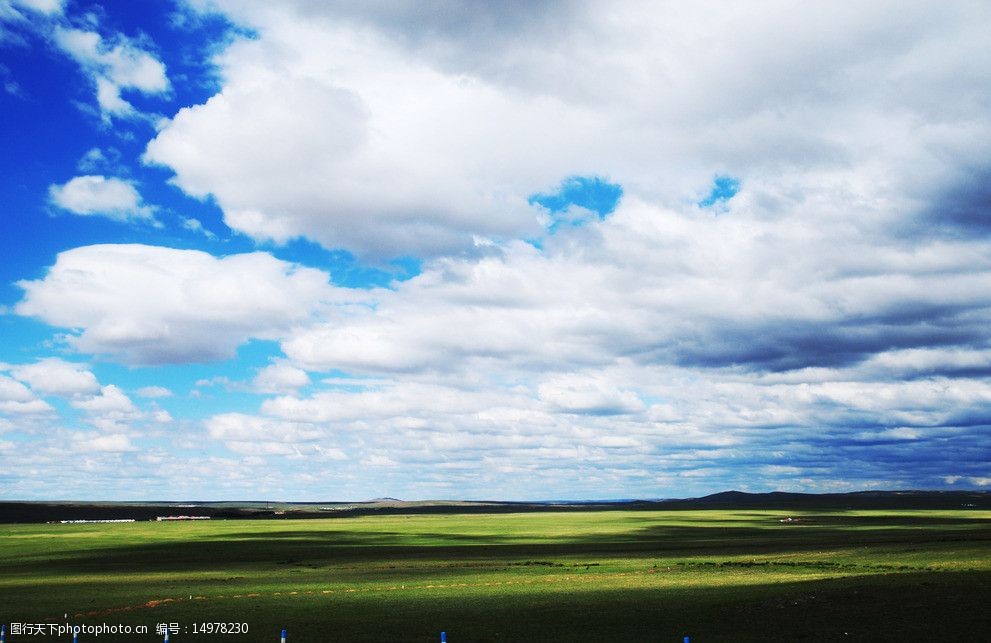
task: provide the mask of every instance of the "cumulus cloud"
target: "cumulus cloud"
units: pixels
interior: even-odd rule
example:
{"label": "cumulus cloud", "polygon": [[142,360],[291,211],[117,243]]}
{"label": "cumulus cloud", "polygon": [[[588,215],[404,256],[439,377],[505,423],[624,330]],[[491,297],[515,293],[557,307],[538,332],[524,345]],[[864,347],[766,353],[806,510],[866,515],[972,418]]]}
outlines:
{"label": "cumulus cloud", "polygon": [[116,178],[97,175],[76,176],[65,184],[49,186],[49,195],[53,204],[74,214],[87,216],[96,215],[119,221],[138,220],[153,220],[153,209],[142,202],[142,198],[132,183]]}
{"label": "cumulus cloud", "polygon": [[310,424],[279,420],[236,413],[230,413],[213,416],[206,421],[206,428],[211,437],[225,442],[228,448],[235,452],[247,455],[301,455],[305,452],[312,455],[316,451],[312,442],[323,437],[323,431]]}
{"label": "cumulus cloud", "polygon": [[53,413],[54,409],[46,402],[35,395],[22,383],[10,377],[0,374],[0,413],[19,416],[32,415],[42,415]]}
{"label": "cumulus cloud", "polygon": [[123,415],[133,415],[138,411],[130,399],[118,386],[108,385],[100,388],[99,393],[88,397],[72,401],[72,406],[78,409],[102,415],[114,414]]}
{"label": "cumulus cloud", "polygon": [[[101,385],[86,364],[50,357],[29,364],[11,365],[0,365],[0,369],[8,369],[12,377],[0,375],[0,414],[19,417],[18,430],[29,430],[34,434],[59,435],[63,434],[62,423],[71,424],[81,421],[97,429],[105,436],[111,433],[136,437],[140,435],[140,424],[149,421],[162,425],[172,422],[172,417],[164,410],[155,408],[148,412],[140,410],[118,385]],[[82,413],[66,414],[50,405],[38,396],[56,396],[66,399],[71,407]],[[156,395],[168,390],[159,387],[151,387]],[[88,434],[81,434],[88,443]]]}
{"label": "cumulus cloud", "polygon": [[[828,198],[835,208],[891,217],[894,208],[931,222],[940,216],[926,206],[939,191],[956,190],[971,212],[982,196],[968,187],[986,166],[990,125],[983,117],[990,71],[973,60],[982,49],[989,10],[977,2],[953,6],[877,4],[839,9],[828,3],[805,4],[800,12],[776,2],[761,8],[627,2],[608,6],[583,2],[542,3],[540,7],[451,3],[354,6],[300,1],[286,3],[210,2],[259,36],[237,41],[217,57],[223,88],[205,103],[181,110],[148,145],[145,160],[173,168],[177,185],[194,196],[215,195],[229,226],[259,239],[284,240],[298,236],[372,256],[429,255],[471,249],[473,236],[530,237],[540,233],[537,217],[525,198],[552,188],[566,176],[606,173],[629,193],[672,205],[702,202],[714,173],[733,172],[768,216],[788,214]],[[938,110],[934,96],[954,96],[954,110]],[[293,117],[286,116],[283,99],[294,105]]]}
{"label": "cumulus cloud", "polygon": [[21,365],[13,367],[11,371],[14,377],[28,384],[32,390],[44,395],[53,395],[69,397],[96,393],[100,390],[100,386],[95,376],[85,364],[70,362],[57,358],[46,358],[32,364]]}
{"label": "cumulus cloud", "polygon": [[94,245],[62,252],[43,279],[18,282],[26,294],[15,310],[18,314],[36,317],[52,325],[74,330],[65,341],[81,352],[109,355],[128,364],[206,361],[231,356],[237,346],[251,338],[276,339],[288,333],[293,326],[309,321],[317,311],[336,303],[361,300],[362,294],[349,295],[329,285],[327,273],[277,260],[266,253],[253,253],[217,258],[203,252],[141,245]]}
{"label": "cumulus cloud", "polygon": [[[176,184],[195,196],[215,195],[230,226],[257,238],[281,240],[306,235],[326,245],[378,257],[423,253],[432,254],[471,247],[473,235],[512,236],[539,232],[536,214],[526,203],[527,194],[561,179],[554,168],[541,168],[542,146],[523,155],[512,149],[511,140],[544,138],[549,132],[565,144],[570,137],[550,124],[563,120],[578,128],[591,123],[550,102],[523,110],[524,98],[512,98],[466,79],[451,76],[414,60],[370,31],[367,38],[355,40],[353,28],[332,29],[322,18],[315,30],[275,17],[286,30],[263,40],[237,42],[219,60],[226,79],[223,91],[202,105],[181,110],[148,146],[145,160],[174,168]],[[477,167],[477,153],[483,149],[495,158],[489,167]],[[342,68],[328,60],[367,60],[357,67]],[[296,113],[288,118],[283,101],[288,97]]]}
{"label": "cumulus cloud", "polygon": [[252,382],[253,388],[257,391],[265,393],[282,393],[294,391],[310,384],[310,379],[306,372],[285,362],[277,362],[262,369],[258,372]]}
{"label": "cumulus cloud", "polygon": [[53,36],[55,44],[77,62],[94,86],[97,102],[104,120],[108,122],[113,118],[133,118],[142,116],[121,94],[126,90],[132,90],[151,95],[161,94],[171,89],[165,67],[158,59],[135,42],[122,35],[117,35],[112,42],[106,42],[98,32],[72,28],[56,27]]}
{"label": "cumulus cloud", "polygon": [[[968,476],[977,476],[991,418],[986,348],[991,270],[981,239],[885,238],[870,221],[857,226],[820,227],[813,216],[763,226],[763,212],[747,207],[716,217],[695,208],[677,211],[630,198],[608,218],[557,233],[538,248],[524,242],[493,243],[487,256],[428,261],[420,275],[373,295],[374,304],[344,317],[299,328],[281,344],[290,361],[307,370],[376,375],[381,380],[326,379],[326,389],[305,397],[286,395],[262,403],[260,417],[321,424],[360,440],[362,453],[390,458],[407,479],[429,480],[429,467],[460,464],[507,482],[499,473],[524,471],[545,490],[583,470],[586,483],[604,491],[652,485],[699,489],[703,478],[718,486],[829,491],[860,488],[938,485],[947,471],[968,461]],[[949,455],[940,445],[950,440],[958,450]],[[859,473],[852,478],[848,463],[857,462]]]}
{"label": "cumulus cloud", "polygon": [[[634,200],[622,204],[608,220],[555,236],[541,250],[522,242],[507,243],[483,259],[444,259],[425,265],[422,275],[375,295],[377,305],[331,323],[302,328],[282,343],[287,356],[308,369],[383,372],[480,368],[492,363],[561,371],[612,364],[619,360],[712,368],[735,367],[757,371],[784,371],[809,367],[850,365],[891,350],[967,349],[984,338],[991,302],[979,293],[991,292],[991,267],[978,241],[881,242],[876,235],[849,227],[824,228],[804,217],[765,229],[758,213],[737,212],[732,218],[675,212]],[[828,255],[818,249],[835,248]]]}

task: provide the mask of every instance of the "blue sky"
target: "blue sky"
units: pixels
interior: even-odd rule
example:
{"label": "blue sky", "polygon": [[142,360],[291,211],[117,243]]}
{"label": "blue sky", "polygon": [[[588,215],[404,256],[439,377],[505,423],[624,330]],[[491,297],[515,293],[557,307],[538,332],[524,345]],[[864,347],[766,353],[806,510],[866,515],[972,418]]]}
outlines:
{"label": "blue sky", "polygon": [[417,3],[378,4],[180,0],[148,3],[0,0],[0,458],[0,499],[256,499],[685,497],[728,489],[825,492],[885,488],[975,489],[991,486],[991,243],[988,205],[991,69],[982,55],[991,13],[983,4],[855,7],[693,6],[548,2],[538,6],[459,3],[425,9]]}

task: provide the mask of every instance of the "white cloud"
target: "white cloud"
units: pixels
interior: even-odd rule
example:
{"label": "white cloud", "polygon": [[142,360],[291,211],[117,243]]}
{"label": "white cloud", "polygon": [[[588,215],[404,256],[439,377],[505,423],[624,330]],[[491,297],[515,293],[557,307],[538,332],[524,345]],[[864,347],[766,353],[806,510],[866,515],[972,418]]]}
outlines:
{"label": "white cloud", "polygon": [[0,399],[0,412],[15,415],[45,415],[54,413],[54,409],[49,404],[43,400],[36,398],[24,401]]}
{"label": "white cloud", "polygon": [[[90,340],[116,359],[135,362],[134,335],[110,332],[102,323],[183,326],[184,332],[148,339],[153,355],[173,359],[191,346],[233,345],[265,327],[281,341],[288,359],[261,370],[252,386],[283,393],[264,401],[256,413],[225,414],[206,420],[206,433],[234,453],[259,458],[286,456],[299,473],[318,475],[320,463],[346,453],[340,469],[354,487],[382,493],[462,496],[498,487],[504,496],[574,495],[577,484],[597,498],[650,487],[662,495],[750,483],[755,489],[802,483],[788,466],[815,480],[897,487],[897,467],[911,460],[918,479],[937,484],[950,470],[968,481],[985,473],[959,464],[981,449],[976,421],[991,409],[991,387],[981,376],[983,349],[967,357],[969,337],[983,338],[989,302],[974,293],[991,292],[991,267],[978,240],[897,239],[885,241],[849,226],[820,226],[804,218],[764,228],[760,213],[743,208],[724,218],[672,210],[628,198],[609,219],[547,238],[542,250],[521,242],[492,243],[484,256],[430,260],[420,275],[386,290],[346,291],[329,286],[327,274],[314,270],[296,284],[299,268],[260,253],[220,259],[197,253],[139,246],[96,246],[63,253],[47,277],[28,284],[19,312],[45,311],[45,319],[74,330],[74,346]],[[318,379],[311,394],[290,393],[308,374],[336,370],[374,377]],[[864,458],[856,449],[889,449],[890,457],[867,462],[855,479],[844,463]],[[115,434],[143,417],[90,419],[103,433]],[[949,463],[938,445],[951,438],[959,449]],[[944,378],[942,368],[963,369],[962,377]],[[850,319],[861,320],[853,337],[844,333]],[[362,459],[379,474],[363,471]]]}
{"label": "white cloud", "polygon": [[147,386],[138,389],[137,394],[142,397],[147,398],[164,398],[173,396],[173,392],[169,389],[161,386]]}
{"label": "white cloud", "polygon": [[761,471],[767,475],[774,476],[796,476],[802,474],[802,469],[798,467],[786,465],[767,465],[761,468]]}
{"label": "white cloud", "polygon": [[612,383],[601,378],[589,377],[577,377],[573,375],[556,376],[538,386],[538,397],[556,410],[569,413],[585,413],[607,415],[639,412],[646,408],[634,392],[620,390]]}
{"label": "white cloud", "polygon": [[982,350],[971,348],[913,348],[909,349],[888,351],[871,357],[863,366],[865,370],[877,372],[897,373],[907,377],[930,373],[962,373],[991,371],[991,350]]}
{"label": "white cloud", "polygon": [[313,442],[325,436],[324,432],[314,425],[248,415],[237,413],[228,413],[211,417],[206,422],[206,428],[210,437],[224,442],[226,447],[236,453],[253,456],[272,455],[319,455],[319,447]]}
{"label": "white cloud", "polygon": [[[952,439],[972,457],[981,450],[978,426],[991,407],[982,343],[991,301],[975,293],[991,292],[991,263],[981,254],[982,240],[886,239],[852,225],[820,226],[812,215],[764,226],[761,213],[744,207],[725,217],[675,211],[628,198],[609,219],[555,235],[540,250],[521,242],[491,244],[488,256],[427,261],[421,275],[374,294],[374,305],[300,328],[282,344],[290,361],[308,370],[380,375],[379,379],[328,379],[312,396],[278,396],[261,404],[260,417],[330,426],[358,461],[374,456],[391,459],[405,478],[423,481],[430,467],[464,466],[506,488],[507,466],[526,471],[542,490],[569,480],[608,490],[613,484],[641,489],[643,476],[668,475],[679,480],[703,472],[692,485],[753,483],[754,489],[813,484],[804,480],[853,479],[845,462],[867,460],[852,487],[911,485],[898,477],[898,468],[911,460],[915,477],[937,485],[952,462],[938,455],[942,441]],[[455,489],[474,480],[451,473]],[[867,450],[891,452],[887,458],[867,456]]]}
{"label": "white cloud", "polygon": [[73,58],[81,67],[95,87],[97,102],[105,121],[109,122],[111,118],[133,118],[141,116],[129,101],[122,97],[122,90],[133,90],[152,95],[166,93],[170,87],[165,67],[155,56],[141,48],[139,44],[121,35],[116,36],[112,43],[108,43],[96,32],[70,28],[56,27],[54,31],[54,40],[58,47]]}
{"label": "white cloud", "polygon": [[75,408],[101,415],[112,415],[131,416],[137,413],[137,409],[128,396],[116,385],[107,385],[100,388],[99,394],[73,400],[70,404]]}
{"label": "white cloud", "polygon": [[11,414],[20,416],[31,415],[42,415],[53,413],[54,409],[50,405],[33,394],[30,389],[20,382],[4,375],[0,374],[0,413]]}
{"label": "white cloud", "polygon": [[[203,105],[182,109],[148,146],[145,160],[176,169],[176,184],[194,196],[216,195],[229,226],[259,239],[283,240],[307,235],[329,247],[345,247],[364,255],[383,257],[412,253],[434,253],[470,247],[473,234],[508,236],[538,233],[537,213],[524,202],[529,193],[561,178],[556,169],[540,169],[541,150],[529,147],[526,156],[504,148],[507,141],[551,135],[566,142],[560,121],[582,128],[591,124],[548,102],[530,113],[520,106],[524,102],[405,59],[405,54],[374,35],[357,42],[345,31],[282,23],[285,28],[273,41],[242,41],[233,45],[220,60],[227,81],[222,91]],[[481,149],[496,157],[494,166],[478,167],[476,155]],[[342,68],[331,61],[366,60],[359,68]],[[295,106],[290,119],[283,108],[287,101]],[[507,172],[516,185],[507,185]]]}
{"label": "white cloud", "polygon": [[13,0],[13,4],[45,15],[50,16],[62,13],[64,8],[64,0]]}
{"label": "white cloud", "polygon": [[269,365],[259,371],[253,380],[252,385],[255,390],[264,393],[284,393],[294,391],[309,384],[310,380],[306,372],[302,370],[284,362],[278,362]]}
{"label": "white cloud", "polygon": [[[11,70],[5,65],[0,62],[0,84],[3,88],[3,91],[12,96],[20,98],[26,98],[26,94],[21,86],[13,77]],[[2,9],[0,9],[0,43],[3,43],[5,36],[2,26],[2,23],[4,18]]]}
{"label": "white cloud", "polygon": [[79,171],[89,174],[95,174],[99,172],[117,172],[121,165],[121,152],[115,148],[110,147],[105,150],[98,147],[93,147],[84,154],[77,163],[77,167]]}
{"label": "white cloud", "polygon": [[[987,6],[920,3],[909,8],[890,2],[837,10],[829,3],[805,4],[800,12],[780,3],[757,7],[642,3],[545,3],[541,7],[401,6],[388,11],[330,3],[217,2],[233,19],[258,31],[258,38],[237,40],[217,58],[224,88],[206,103],[181,110],[147,147],[145,160],[173,168],[177,185],[194,196],[215,195],[229,226],[259,239],[284,240],[298,235],[372,256],[440,254],[471,248],[473,235],[507,238],[539,235],[538,213],[524,204],[527,196],[574,174],[604,173],[623,185],[628,194],[678,207],[697,200],[716,171],[739,172],[767,217],[829,201],[837,212],[853,209],[879,216],[919,210],[919,200],[963,177],[960,165],[979,166],[988,155],[991,130],[983,117],[989,69],[972,61],[984,47]],[[957,97],[952,111],[939,110],[933,95]],[[282,107],[294,104],[292,118]]]}
{"label": "white cloud", "polygon": [[360,461],[363,466],[378,467],[394,467],[397,463],[389,458],[381,455],[373,454]]}
{"label": "white cloud", "polygon": [[280,261],[263,252],[216,258],[204,252],[139,245],[98,245],[82,247],[60,253],[56,262],[42,280],[18,282],[26,296],[15,308],[18,314],[36,317],[50,324],[75,330],[66,340],[78,351],[108,355],[130,364],[205,361],[231,356],[237,346],[251,338],[276,339],[288,333],[293,326],[308,322],[320,309],[365,298],[364,293],[353,293],[329,286],[327,273]]}
{"label": "white cloud", "polygon": [[173,423],[174,419],[171,414],[164,410],[159,409],[154,411],[150,414],[153,421],[160,424],[168,424]]}
{"label": "white cloud", "polygon": [[192,218],[180,217],[182,226],[187,230],[201,234],[211,239],[215,239],[216,235],[211,231],[206,229],[198,219]]}
{"label": "white cloud", "polygon": [[85,364],[70,362],[57,358],[46,358],[34,363],[13,367],[11,371],[14,377],[26,383],[35,391],[44,395],[54,395],[68,397],[95,393],[100,390],[100,386],[94,374],[89,370]]}
{"label": "white cloud", "polygon": [[120,221],[153,219],[153,209],[143,203],[141,197],[136,188],[129,182],[116,178],[97,175],[76,176],[65,184],[49,186],[49,194],[52,202],[59,207],[78,215],[96,215]]}
{"label": "white cloud", "polygon": [[[387,291],[374,292],[376,305],[324,323],[301,328],[282,344],[287,357],[309,371],[336,369],[357,373],[388,373],[509,367],[542,372],[570,372],[586,367],[604,367],[625,358],[637,362],[779,370],[853,363],[886,351],[894,343],[902,349],[960,342],[982,335],[991,300],[976,293],[991,292],[991,261],[979,257],[980,241],[884,240],[849,226],[820,227],[814,217],[797,217],[768,228],[762,225],[762,214],[741,210],[728,217],[700,216],[696,211],[682,213],[627,199],[609,219],[549,238],[542,251],[520,241],[498,245],[484,258],[449,258],[426,264],[422,274]],[[852,333],[844,324],[851,318],[863,320]],[[917,261],[924,254],[939,256],[939,260]],[[886,364],[865,365],[884,371]],[[907,266],[892,271],[893,262]]]}
{"label": "white cloud", "polygon": [[311,441],[322,436],[322,432],[309,424],[275,420],[236,413],[228,413],[214,416],[208,420],[206,424],[209,435],[216,439],[227,441],[258,441],[285,442],[289,443]]}
{"label": "white cloud", "polygon": [[137,451],[138,449],[126,434],[92,435],[81,433],[77,433],[74,437],[72,444],[72,449],[77,452],[82,453],[104,452],[113,453],[120,453]]}
{"label": "white cloud", "polygon": [[95,147],[88,150],[83,156],[77,164],[78,168],[83,171],[92,171],[104,165],[107,161],[106,157],[101,149],[97,147]]}
{"label": "white cloud", "polygon": [[[803,474],[824,483],[832,479],[873,486],[891,486],[910,455],[916,475],[936,485],[949,463],[958,467],[962,451],[943,458],[940,445],[952,435],[962,449],[980,449],[978,436],[964,427],[947,426],[945,395],[953,392],[952,410],[965,413],[988,408],[989,387],[982,383],[929,381],[817,385],[802,383],[766,385],[738,374],[663,366],[638,366],[630,363],[572,379],[623,386],[654,402],[643,412],[622,414],[580,413],[546,404],[540,397],[543,382],[560,389],[562,377],[513,376],[517,384],[505,385],[506,370],[444,379],[430,374],[403,375],[359,391],[321,391],[304,398],[285,396],[265,401],[255,422],[264,425],[282,421],[332,427],[335,443],[353,453],[364,466],[391,460],[398,477],[416,489],[436,471],[444,471],[450,488],[461,497],[468,492],[485,495],[488,484],[511,489],[508,471],[524,472],[530,486],[517,492],[534,497],[535,490],[600,489],[600,495],[613,484],[642,491],[654,484],[683,495],[689,487],[709,488],[750,483],[754,489],[778,489],[785,479],[789,488],[813,488]],[[898,427],[866,436],[857,427],[866,423]],[[693,483],[649,482],[665,475],[699,478]],[[902,454],[893,464],[875,457],[880,449]],[[856,481],[845,460],[854,457],[860,469]],[[388,480],[375,478],[365,488],[381,488]],[[861,388],[859,400],[839,392]],[[916,423],[909,427],[895,424],[910,415]],[[873,443],[856,447],[858,440],[869,440]]]}

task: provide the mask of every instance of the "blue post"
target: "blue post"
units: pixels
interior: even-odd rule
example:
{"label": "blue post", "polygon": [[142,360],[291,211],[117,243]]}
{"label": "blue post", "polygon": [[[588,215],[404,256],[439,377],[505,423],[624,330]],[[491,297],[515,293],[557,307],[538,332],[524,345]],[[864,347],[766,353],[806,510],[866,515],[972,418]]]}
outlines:
{"label": "blue post", "polygon": [[446,643],[446,632],[444,631],[442,631],[440,637],[440,639],[441,643]]}
{"label": "blue post", "polygon": [[287,639],[287,630],[283,629],[281,633],[281,638],[280,643],[286,643]]}
{"label": "blue post", "polygon": [[170,633],[168,629],[167,628],[165,632],[164,643],[169,643],[170,639]]}
{"label": "blue post", "polygon": [[5,643],[6,637],[6,628],[5,624],[1,625],[0,626],[0,643]]}
{"label": "blue post", "polygon": [[73,634],[73,643],[78,643],[78,632],[74,631]]}
{"label": "blue post", "polygon": [[684,643],[690,643],[690,637],[688,636],[684,636]]}

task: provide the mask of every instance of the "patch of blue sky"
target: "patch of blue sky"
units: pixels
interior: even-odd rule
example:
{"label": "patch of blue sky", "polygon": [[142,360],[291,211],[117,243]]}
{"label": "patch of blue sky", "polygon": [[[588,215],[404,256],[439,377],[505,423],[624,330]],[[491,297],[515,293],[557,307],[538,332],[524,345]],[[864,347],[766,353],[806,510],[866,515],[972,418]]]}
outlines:
{"label": "patch of blue sky", "polygon": [[[186,390],[176,391],[173,397],[154,399],[155,405],[169,412],[176,420],[199,421],[218,414],[235,412],[248,413],[254,412],[259,406],[259,395],[235,384],[226,384],[218,382],[208,386],[204,385]],[[128,392],[139,404],[139,400],[129,387]],[[147,402],[140,401],[141,406],[147,406]]]}
{"label": "patch of blue sky", "polygon": [[52,343],[53,329],[40,321],[16,315],[5,307],[4,314],[0,314],[0,362],[15,364],[30,363],[53,354]]}
{"label": "patch of blue sky", "polygon": [[262,248],[279,259],[327,271],[333,284],[343,287],[361,289],[380,287],[389,288],[394,281],[405,281],[421,273],[422,261],[414,257],[401,257],[375,264],[363,262],[346,250],[328,250],[316,243],[306,239],[298,238],[281,245],[266,245]]}
{"label": "patch of blue sky", "polygon": [[574,204],[597,213],[603,219],[614,211],[623,193],[620,185],[611,183],[598,176],[585,177],[579,176],[571,176],[562,181],[557,192],[550,194],[538,193],[529,197],[528,202],[542,206],[552,213],[558,213],[566,210]]}
{"label": "patch of blue sky", "polygon": [[65,398],[52,395],[46,395],[43,399],[55,409],[58,415],[60,424],[66,428],[81,428],[85,426],[85,412],[73,407],[69,400]]}
{"label": "patch of blue sky", "polygon": [[571,176],[562,181],[556,192],[550,193],[538,193],[530,196],[527,201],[532,205],[540,205],[551,215],[551,224],[547,227],[552,234],[562,225],[581,226],[588,222],[588,218],[579,216],[567,216],[574,205],[596,214],[600,220],[604,220],[615,210],[623,194],[622,187],[598,176]]}
{"label": "patch of blue sky", "polygon": [[712,187],[708,196],[699,201],[697,205],[702,208],[707,208],[719,205],[724,205],[739,192],[741,185],[740,179],[727,175],[717,175],[714,179]]}
{"label": "patch of blue sky", "polygon": [[[0,91],[0,138],[3,142],[4,153],[0,155],[0,173],[4,178],[0,186],[0,253],[5,258],[0,264],[0,281],[4,290],[2,300],[5,304],[19,291],[11,284],[18,279],[35,274],[39,256],[54,256],[56,250],[67,245],[58,225],[49,220],[47,205],[48,187],[56,177],[72,178],[78,158],[91,146],[89,142],[73,143],[90,128],[85,116],[74,106],[64,100],[63,86],[74,81],[78,73],[68,62],[49,55],[40,55],[35,61],[32,49],[7,46],[2,51],[5,61],[20,89],[19,96]],[[43,66],[47,73],[31,73],[31,66]]]}
{"label": "patch of blue sky", "polygon": [[[5,150],[0,159],[0,257],[0,306],[10,306],[22,296],[15,281],[39,277],[61,250],[97,243],[145,243],[202,248],[208,235],[185,226],[186,219],[195,219],[214,235],[225,231],[218,208],[209,201],[194,201],[164,182],[171,175],[158,168],[145,167],[140,160],[148,135],[153,132],[150,120],[115,119],[112,129],[100,121],[91,80],[81,73],[78,64],[50,43],[48,33],[55,24],[40,24],[29,27],[19,26],[18,39],[0,41],[5,78],[17,91],[0,91],[0,136]],[[218,16],[206,15],[179,26],[172,3],[115,3],[110,12],[97,3],[72,3],[72,18],[60,20],[64,26],[98,30],[108,43],[121,33],[163,60],[171,84],[168,93],[147,96],[128,91],[124,97],[143,113],[171,115],[183,106],[202,103],[216,91],[217,83],[209,52],[216,50],[217,42],[237,36],[230,24]],[[147,222],[122,223],[97,216],[81,216],[57,210],[49,201],[49,187],[85,174],[98,174],[133,182],[162,225],[157,228]],[[105,157],[97,165],[80,166],[81,158],[96,148]],[[228,233],[233,248],[224,248],[223,255],[249,249],[250,243],[239,243]]]}

